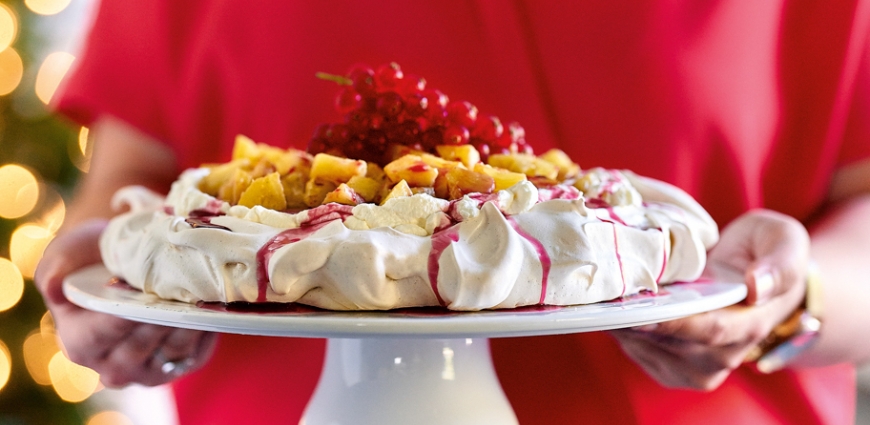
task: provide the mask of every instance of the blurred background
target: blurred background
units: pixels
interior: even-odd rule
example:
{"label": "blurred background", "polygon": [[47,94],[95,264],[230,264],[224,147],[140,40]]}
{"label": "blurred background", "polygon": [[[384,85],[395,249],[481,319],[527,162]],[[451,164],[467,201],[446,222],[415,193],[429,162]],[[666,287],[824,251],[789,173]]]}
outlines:
{"label": "blurred background", "polygon": [[[87,128],[76,126],[51,114],[47,106],[66,73],[73,67],[96,0],[21,0],[0,2],[0,425],[51,424],[122,425],[171,424],[174,420],[166,389],[133,387],[122,390],[104,389],[94,371],[74,364],[64,357],[55,337],[53,323],[31,281],[35,267],[44,249],[62,224],[77,178],[88,171],[91,146]],[[858,417],[857,424],[870,425],[870,367],[860,373]]]}

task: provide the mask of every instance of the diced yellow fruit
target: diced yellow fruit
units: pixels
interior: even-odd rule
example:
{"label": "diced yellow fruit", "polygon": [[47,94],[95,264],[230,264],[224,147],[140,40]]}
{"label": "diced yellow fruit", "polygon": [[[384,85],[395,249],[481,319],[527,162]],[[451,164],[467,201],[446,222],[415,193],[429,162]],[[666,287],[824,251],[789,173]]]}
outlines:
{"label": "diced yellow fruit", "polygon": [[263,177],[276,171],[275,167],[272,162],[265,158],[261,158],[256,164],[253,168],[250,173],[253,178],[258,178]]}
{"label": "diced yellow fruit", "polygon": [[382,187],[382,183],[372,178],[359,176],[355,176],[348,181],[347,185],[363,198],[367,202],[374,202]]}
{"label": "diced yellow fruit", "polygon": [[261,156],[260,150],[257,144],[253,140],[246,136],[242,135],[236,135],[235,141],[232,153],[232,160],[244,159],[248,159],[255,163]]}
{"label": "diced yellow fruit", "polygon": [[539,156],[539,158],[552,164],[558,168],[557,180],[562,181],[566,179],[576,177],[580,171],[580,167],[570,159],[570,157],[563,151],[559,149],[550,149],[550,150]]}
{"label": "diced yellow fruit", "polygon": [[462,198],[464,195],[477,192],[482,193],[492,193],[495,187],[495,182],[493,178],[485,173],[481,173],[461,168],[456,168],[449,171],[446,177],[450,199],[455,199]]}
{"label": "diced yellow fruit", "polygon": [[416,155],[406,155],[396,160],[391,162],[384,167],[384,171],[388,177],[393,182],[398,182],[404,180],[408,186],[419,187],[426,187],[433,186],[438,173],[438,169],[430,165],[425,163],[421,157]]}
{"label": "diced yellow fruit", "polygon": [[303,209],[307,207],[305,202],[306,182],[308,181],[307,174],[299,173],[294,172],[286,175],[281,180],[284,191],[285,198],[288,209]]}
{"label": "diced yellow fruit", "polygon": [[198,186],[201,191],[212,196],[217,196],[219,189],[223,186],[226,181],[233,177],[237,169],[244,169],[250,167],[250,161],[247,159],[241,159],[212,167],[210,173],[200,181]]}
{"label": "diced yellow fruit", "polygon": [[273,162],[277,171],[283,176],[293,172],[302,171],[307,175],[309,172],[311,167],[312,157],[306,152],[294,149],[289,149],[281,155],[276,158]]}
{"label": "diced yellow fruit", "polygon": [[331,203],[339,203],[339,204],[355,206],[365,202],[365,200],[350,187],[346,184],[342,183],[334,190],[328,193],[324,199],[322,204]]}
{"label": "diced yellow fruit", "polygon": [[387,178],[385,173],[381,167],[377,164],[373,162],[367,162],[367,168],[365,177],[371,178],[379,182],[379,183],[383,183]]}
{"label": "diced yellow fruit", "polygon": [[327,194],[332,191],[337,187],[336,183],[329,181],[314,179],[309,179],[305,187],[305,193],[303,199],[305,204],[309,207],[315,207],[321,205]]}
{"label": "diced yellow fruit", "polygon": [[265,208],[276,210],[285,210],[287,205],[280,176],[276,171],[265,176],[254,179],[250,185],[241,195],[238,204],[250,208],[259,205]]}
{"label": "diced yellow fruit", "polygon": [[390,159],[392,161],[400,158],[406,155],[416,155],[420,156],[426,153],[401,144],[390,144],[387,148],[385,157]]}
{"label": "diced yellow fruit", "polygon": [[465,145],[440,145],[436,146],[436,150],[441,157],[448,160],[460,162],[470,169],[480,162],[480,155],[476,148],[472,145],[467,144]]}
{"label": "diced yellow fruit", "polygon": [[433,187],[412,187],[411,190],[413,194],[426,194],[430,196],[435,196],[435,191]]}
{"label": "diced yellow fruit", "polygon": [[407,183],[403,179],[394,186],[386,196],[384,196],[380,204],[383,205],[389,200],[395,198],[412,196],[413,192]]}
{"label": "diced yellow fruit", "polygon": [[367,169],[366,162],[361,160],[355,160],[321,153],[316,155],[313,160],[309,177],[311,179],[330,181],[336,184],[345,183],[355,176],[365,176]]}
{"label": "diced yellow fruit", "polygon": [[442,169],[450,169],[458,167],[465,167],[461,162],[452,160],[445,159],[428,153],[424,153],[419,155],[423,162],[435,168]]}
{"label": "diced yellow fruit", "polygon": [[494,154],[489,157],[488,164],[494,167],[503,168],[512,171],[525,174],[530,177],[537,176],[542,176],[551,179],[555,179],[558,174],[558,170],[556,166],[544,160],[528,154]]}
{"label": "diced yellow fruit", "polygon": [[510,171],[505,169],[497,168],[485,164],[479,163],[474,167],[474,171],[486,174],[493,178],[495,185],[494,191],[504,190],[522,181],[528,180],[526,174]]}
{"label": "diced yellow fruit", "polygon": [[237,205],[242,194],[252,183],[253,179],[249,173],[237,167],[230,178],[224,181],[223,185],[218,189],[218,198],[233,205]]}

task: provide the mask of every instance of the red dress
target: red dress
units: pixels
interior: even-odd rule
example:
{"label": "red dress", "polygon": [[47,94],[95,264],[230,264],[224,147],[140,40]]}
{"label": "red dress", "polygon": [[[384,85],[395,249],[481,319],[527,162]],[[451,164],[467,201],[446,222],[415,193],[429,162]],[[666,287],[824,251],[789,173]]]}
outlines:
{"label": "red dress", "polygon": [[[336,86],[314,78],[315,71],[342,73],[356,61],[376,65],[394,60],[455,99],[465,99],[502,118],[521,122],[537,152],[558,145],[583,167],[601,166],[627,169],[676,184],[694,195],[722,225],[751,208],[768,207],[806,220],[818,209],[834,168],[870,157],[870,72],[867,48],[870,8],[867,2],[741,2],[735,1],[627,3],[614,2],[460,1],[301,2],[161,1],[138,2],[103,0],[88,46],[64,88],[58,110],[86,125],[100,114],[113,114],[163,141],[175,150],[183,167],[227,159],[236,133],[274,145],[303,147],[317,124],[340,119],[332,109]],[[584,423],[751,424],[851,424],[854,420],[854,369],[848,365],[761,375],[746,367],[736,370],[720,388],[709,393],[662,388],[624,356],[606,332],[575,335],[492,340],[493,356],[502,384],[522,424]],[[301,413],[319,375],[324,345],[321,340],[223,335],[214,359],[202,370],[180,380],[175,387],[182,424],[280,423]]]}

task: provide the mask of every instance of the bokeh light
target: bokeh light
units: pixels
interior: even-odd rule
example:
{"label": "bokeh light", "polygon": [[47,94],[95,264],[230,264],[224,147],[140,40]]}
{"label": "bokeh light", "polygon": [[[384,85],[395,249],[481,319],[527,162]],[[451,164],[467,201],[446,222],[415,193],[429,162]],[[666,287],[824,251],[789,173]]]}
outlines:
{"label": "bokeh light", "polygon": [[91,369],[74,363],[65,357],[61,351],[52,356],[48,366],[50,379],[55,391],[62,400],[75,403],[80,402],[88,398],[98,389],[99,383],[99,375]]}
{"label": "bokeh light", "polygon": [[89,131],[88,127],[81,127],[76,147],[70,149],[69,155],[72,162],[80,171],[87,173],[89,170],[92,153],[92,144],[89,137]]}
{"label": "bokeh light", "polygon": [[23,345],[23,350],[25,365],[30,375],[34,381],[40,385],[51,385],[52,381],[49,372],[49,364],[52,358],[61,351],[57,343],[54,334],[43,333],[39,330],[35,330],[28,335]]}
{"label": "bokeh light", "polygon": [[53,234],[57,232],[65,220],[66,210],[66,205],[61,195],[53,186],[44,183],[40,185],[41,199],[32,215],[36,216],[31,223],[38,225]]}
{"label": "bokeh light", "polygon": [[40,67],[37,74],[35,88],[37,96],[43,103],[49,104],[60,83],[76,58],[68,52],[54,52],[47,56]]}
{"label": "bokeh light", "polygon": [[0,312],[7,310],[16,305],[22,297],[24,290],[24,280],[22,275],[17,266],[8,259],[0,257]]}
{"label": "bokeh light", "polygon": [[14,48],[9,47],[4,50],[0,51],[0,95],[6,95],[14,91],[18,86],[22,78],[24,69],[22,60],[19,54]]}
{"label": "bokeh light", "polygon": [[14,42],[18,32],[18,21],[16,15],[9,7],[2,3],[0,3],[0,50],[4,50]]}
{"label": "bokeh light", "polygon": [[11,369],[12,363],[11,354],[7,346],[0,340],[0,391],[4,388],[8,382],[11,374]]}
{"label": "bokeh light", "polygon": [[25,5],[32,11],[37,14],[44,15],[51,15],[56,14],[62,11],[70,4],[71,0],[25,0]]}
{"label": "bokeh light", "polygon": [[86,423],[86,425],[134,425],[133,421],[121,412],[111,411],[103,411],[92,416]]}
{"label": "bokeh light", "polygon": [[18,227],[12,234],[9,245],[10,257],[12,261],[18,268],[22,275],[26,278],[32,278],[37,265],[42,256],[45,248],[54,235],[47,229],[41,226],[34,224],[25,224]]}
{"label": "bokeh light", "polygon": [[39,186],[36,178],[31,171],[21,166],[13,164],[9,164],[0,167],[0,197],[4,202],[0,203],[0,217],[9,219],[13,219],[21,217],[31,212],[39,199]]}

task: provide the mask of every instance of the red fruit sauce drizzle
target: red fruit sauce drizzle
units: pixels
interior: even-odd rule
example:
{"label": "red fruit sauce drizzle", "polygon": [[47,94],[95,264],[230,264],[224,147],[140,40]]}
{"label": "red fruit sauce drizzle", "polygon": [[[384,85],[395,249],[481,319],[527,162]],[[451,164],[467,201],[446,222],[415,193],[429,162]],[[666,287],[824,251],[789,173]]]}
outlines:
{"label": "red fruit sauce drizzle", "polygon": [[515,231],[522,237],[531,243],[535,248],[542,266],[541,293],[539,300],[539,304],[544,305],[548,282],[548,278],[552,263],[550,258],[545,248],[541,242],[523,230],[515,220],[510,217],[506,217],[507,221],[511,224]]}
{"label": "red fruit sauce drizzle", "polygon": [[257,302],[260,303],[266,302],[267,290],[270,282],[268,274],[268,262],[275,251],[288,244],[297,242],[309,236],[324,226],[329,221],[324,221],[317,224],[291,229],[283,231],[272,238],[257,251],[257,279],[258,291]]}
{"label": "red fruit sauce drizzle", "polygon": [[438,274],[440,269],[439,260],[444,250],[453,242],[459,242],[458,226],[453,226],[432,235],[431,240],[432,247],[428,257],[428,272],[430,284],[440,306],[447,306],[440,294],[438,287]]}

